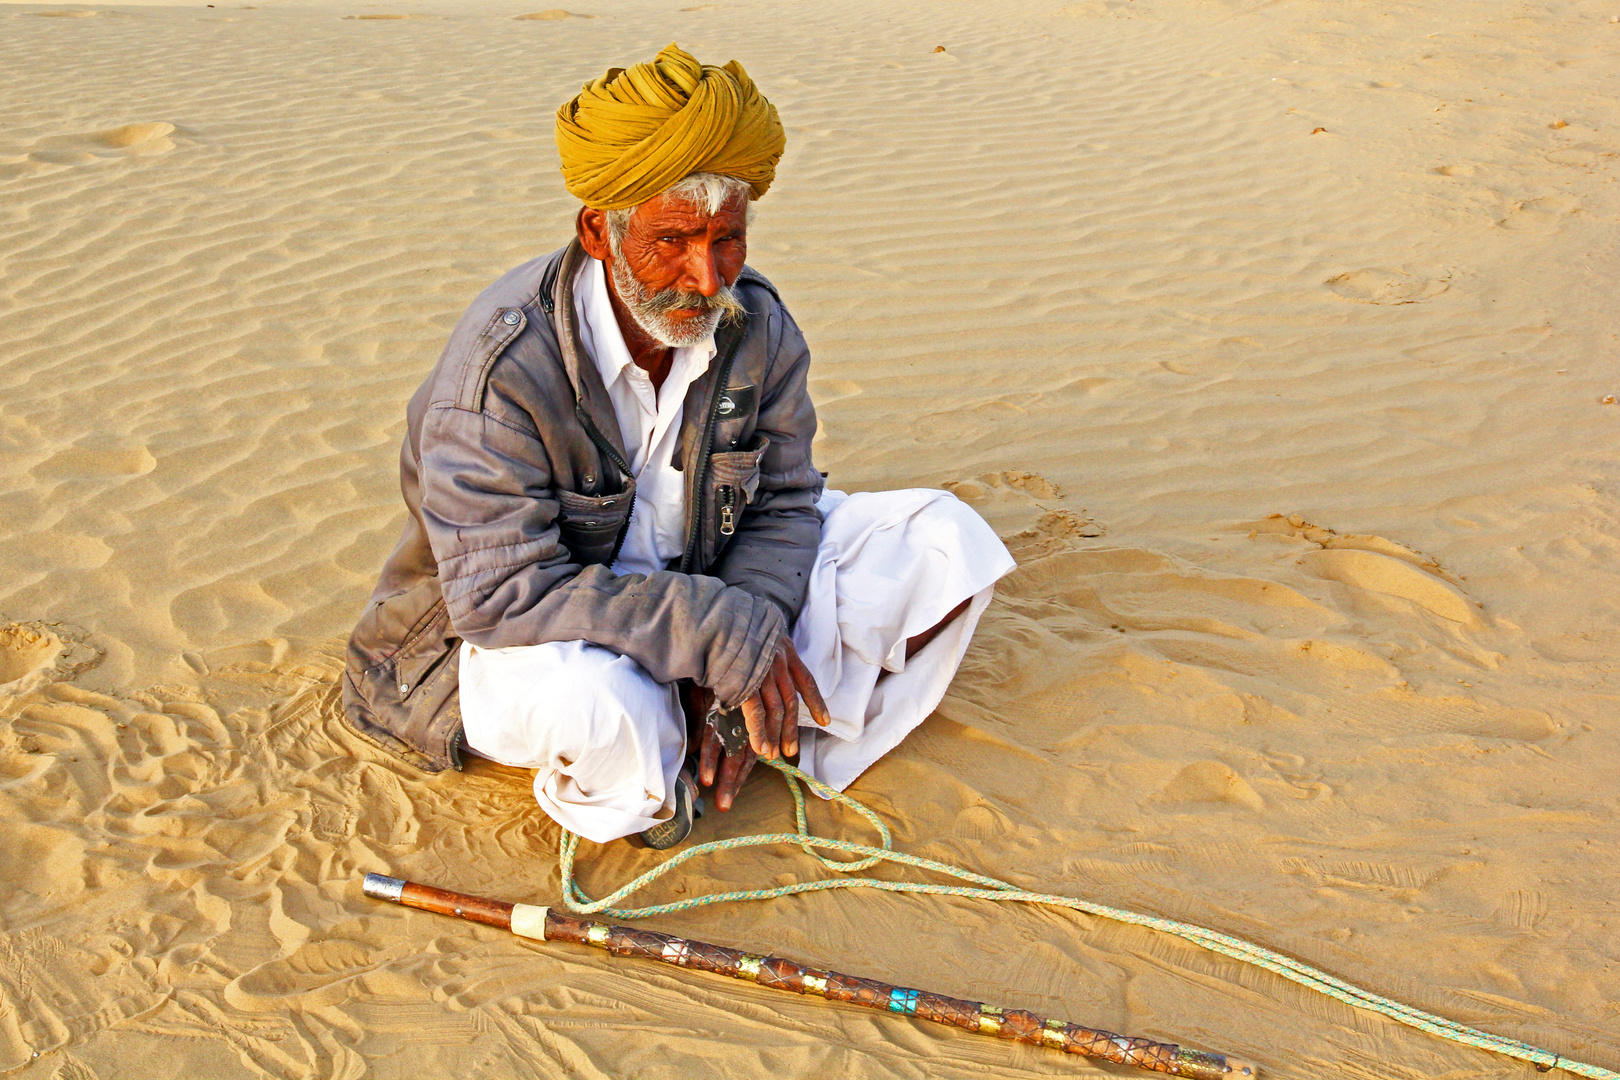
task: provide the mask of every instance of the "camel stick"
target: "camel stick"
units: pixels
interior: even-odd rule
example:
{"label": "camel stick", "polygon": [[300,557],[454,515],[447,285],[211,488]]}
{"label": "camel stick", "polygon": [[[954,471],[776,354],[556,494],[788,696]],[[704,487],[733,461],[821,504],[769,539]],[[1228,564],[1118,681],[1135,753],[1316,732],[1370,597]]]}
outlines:
{"label": "camel stick", "polygon": [[765,987],[816,996],[962,1028],[969,1031],[1198,1080],[1241,1080],[1258,1075],[1255,1066],[1217,1053],[1197,1051],[1044,1018],[1024,1010],[1000,1008],[801,965],[781,957],[761,955],[641,929],[574,918],[546,907],[511,903],[461,894],[370,872],[362,884],[366,896],[485,924],[534,940],[563,941],[600,948],[615,955],[638,957],[744,980]]}

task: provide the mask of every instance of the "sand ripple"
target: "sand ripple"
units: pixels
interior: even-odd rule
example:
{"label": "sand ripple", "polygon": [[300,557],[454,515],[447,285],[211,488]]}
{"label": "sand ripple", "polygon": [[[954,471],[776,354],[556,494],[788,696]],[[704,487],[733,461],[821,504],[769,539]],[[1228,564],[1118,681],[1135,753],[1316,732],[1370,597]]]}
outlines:
{"label": "sand ripple", "polygon": [[[675,39],[707,58],[739,57],[783,112],[790,148],[752,237],[751,261],[776,281],[814,347],[820,464],[845,489],[946,485],[981,511],[1020,558],[939,714],[857,785],[911,848],[1047,890],[1075,892],[1243,933],[1445,1014],[1620,1068],[1610,854],[1620,842],[1613,715],[1620,692],[1620,494],[1614,454],[1618,153],[1608,14],[1590,2],[1262,6],[1237,0],[920,0],[675,6],[636,0],[569,13],[446,1],[0,11],[0,644],[0,1067],[49,1080],[156,1073],[195,1076],[1045,1076],[1061,1063],[1027,1049],[511,939],[363,900],[357,878],[380,869],[512,899],[554,902],[556,830],[536,811],[524,776],[491,767],[428,781],[353,740],[337,720],[337,655],[401,523],[395,464],[405,405],[467,301],[499,273],[567,239],[574,209],[556,176],[550,112],[585,80]],[[1365,1017],[1155,935],[1042,912],[850,894],[660,919],[660,928],[1256,1058],[1276,1078],[1494,1076],[1504,1064]],[[752,887],[811,872],[791,851],[706,862],[675,888]],[[763,779],[732,817],[700,822],[700,838],[782,827],[789,804]],[[656,861],[622,846],[588,850],[593,890]]]}

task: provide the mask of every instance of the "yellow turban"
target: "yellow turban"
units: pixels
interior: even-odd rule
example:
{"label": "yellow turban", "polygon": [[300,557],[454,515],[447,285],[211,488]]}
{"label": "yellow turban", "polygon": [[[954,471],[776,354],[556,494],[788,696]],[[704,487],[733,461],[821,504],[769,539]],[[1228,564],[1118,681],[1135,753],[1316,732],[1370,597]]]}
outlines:
{"label": "yellow turban", "polygon": [[755,199],[768,190],[785,145],[785,135],[777,113],[736,60],[721,67],[703,65],[672,42],[651,61],[627,69],[615,68],[584,86],[580,94],[558,109],[555,134],[567,190],[588,206],[601,210],[626,209],[647,201],[695,171],[736,177],[750,184]]}

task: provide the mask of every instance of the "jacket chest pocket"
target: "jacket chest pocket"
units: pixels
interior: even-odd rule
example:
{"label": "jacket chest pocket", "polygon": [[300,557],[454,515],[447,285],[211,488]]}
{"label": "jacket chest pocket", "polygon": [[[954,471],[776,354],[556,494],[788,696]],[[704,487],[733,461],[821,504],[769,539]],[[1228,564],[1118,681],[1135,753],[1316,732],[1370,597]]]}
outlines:
{"label": "jacket chest pocket", "polygon": [[768,440],[759,435],[749,450],[720,452],[711,455],[707,504],[711,511],[704,533],[713,539],[713,551],[717,554],[735,532],[744,509],[757,495],[760,480],[761,460],[769,445]]}
{"label": "jacket chest pocket", "polygon": [[715,403],[714,412],[716,424],[711,444],[713,448],[728,452],[737,452],[738,446],[748,440],[757,424],[758,402],[758,387],[753,385],[722,389]]}
{"label": "jacket chest pocket", "polygon": [[583,564],[610,564],[616,554],[634,499],[634,485],[633,480],[625,491],[610,495],[589,496],[566,490],[557,491],[559,510],[557,519],[561,540],[576,561]]}

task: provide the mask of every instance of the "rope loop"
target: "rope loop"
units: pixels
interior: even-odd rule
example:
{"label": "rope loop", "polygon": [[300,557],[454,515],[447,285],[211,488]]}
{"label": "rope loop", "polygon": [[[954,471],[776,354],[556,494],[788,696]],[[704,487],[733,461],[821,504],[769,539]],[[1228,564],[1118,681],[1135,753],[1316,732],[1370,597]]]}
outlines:
{"label": "rope loop", "polygon": [[[560,836],[559,863],[565,905],[574,912],[634,920],[719,903],[767,899],[847,888],[868,888],[897,893],[958,896],[995,901],[1023,902],[1063,908],[1115,921],[1156,929],[1241,962],[1266,970],[1324,995],[1448,1040],[1530,1062],[1543,1071],[1556,1067],[1591,1080],[1620,1080],[1620,1072],[1573,1060],[1523,1042],[1481,1031],[1375,994],[1293,958],[1218,931],[1155,916],[1113,908],[1074,897],[1026,891],[1004,881],[938,861],[894,850],[891,830],[875,811],[780,759],[760,759],[783,774],[793,798],[796,831],[729,838],[689,847],[604,897],[593,901],[576,882],[575,869],[579,837],[565,829]],[[852,874],[889,861],[970,884],[960,885],[896,881],[864,877],[841,877],[803,881],[767,889],[718,892],[636,909],[615,906],[691,859],[725,850],[794,844],[838,874]],[[801,783],[823,798],[855,811],[877,830],[881,844],[873,846],[816,835],[810,831]],[[854,858],[833,860],[820,852],[838,851]]]}

